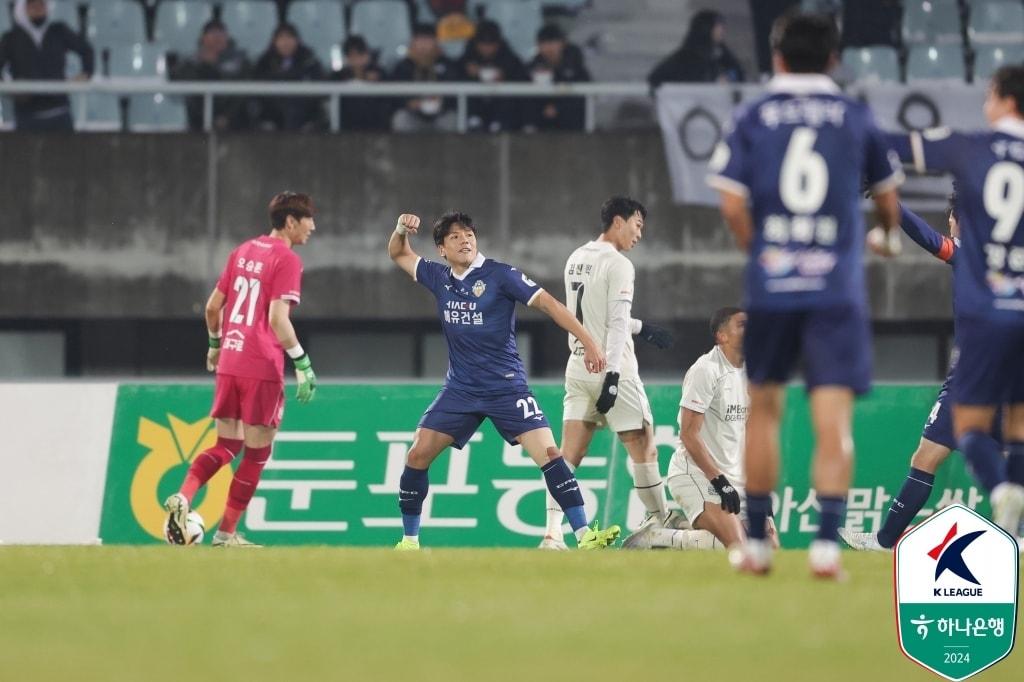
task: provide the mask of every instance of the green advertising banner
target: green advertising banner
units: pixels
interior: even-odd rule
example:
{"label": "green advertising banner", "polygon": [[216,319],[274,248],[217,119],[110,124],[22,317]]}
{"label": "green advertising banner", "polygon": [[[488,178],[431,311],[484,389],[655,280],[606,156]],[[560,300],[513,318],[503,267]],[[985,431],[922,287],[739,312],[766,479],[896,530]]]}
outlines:
{"label": "green advertising banner", "polygon": [[[314,401],[304,406],[293,402],[291,386],[281,434],[241,527],[252,540],[270,545],[391,545],[402,535],[397,503],[398,479],[419,417],[435,396],[439,387],[416,384],[322,385]],[[215,442],[214,425],[207,415],[214,391],[211,384],[120,385],[115,413],[100,533],[105,544],[163,542],[163,499],[179,487],[191,459]],[[544,483],[536,466],[518,447],[508,446],[487,421],[463,451],[446,451],[430,469],[431,488],[424,511],[422,538],[427,546],[535,546],[544,532]],[[847,526],[853,530],[876,531],[903,479],[938,386],[880,386],[857,404],[855,427],[857,454],[856,477],[850,493]],[[776,502],[776,520],[784,547],[805,548],[816,530],[817,505],[810,488],[811,433],[805,393],[794,387],[789,392],[783,431],[783,469]],[[644,512],[634,494],[625,451],[613,436],[601,431],[577,474],[590,514],[602,522],[636,526]],[[954,455],[939,472],[932,497],[921,518],[955,501],[988,514],[988,503],[965,470],[962,458]],[[648,385],[661,468],[664,474],[677,442],[678,384]],[[212,530],[223,510],[232,473],[225,468],[198,495],[194,505]],[[533,389],[558,438],[561,423],[563,386],[537,383]]]}

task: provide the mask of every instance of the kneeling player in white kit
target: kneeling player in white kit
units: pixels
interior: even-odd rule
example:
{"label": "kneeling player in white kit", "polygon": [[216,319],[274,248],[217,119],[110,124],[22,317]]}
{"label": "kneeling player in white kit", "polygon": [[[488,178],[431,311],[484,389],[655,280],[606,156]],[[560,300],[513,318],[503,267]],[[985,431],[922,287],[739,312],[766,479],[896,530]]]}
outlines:
{"label": "kneeling player in white kit", "polygon": [[[667,484],[674,500],[680,505],[693,530],[679,530],[651,527],[642,528],[624,541],[623,547],[629,549],[671,548],[676,549],[701,549],[724,548],[737,545],[745,538],[741,517],[744,511],[743,477],[743,457],[749,398],[743,358],[743,343],[746,315],[740,308],[727,307],[716,311],[711,320],[710,329],[716,345],[689,368],[683,381],[679,420],[681,445],[674,454],[669,466]],[[769,537],[774,538],[773,528],[769,526]]]}
{"label": "kneeling player in white kit", "polygon": [[[631,319],[635,267],[623,253],[633,248],[641,239],[646,211],[641,203],[628,197],[612,197],[601,207],[602,235],[576,249],[568,259],[565,270],[566,304],[590,334],[603,345],[608,361],[605,376],[589,374],[584,367],[582,344],[569,335],[570,357],[567,364],[561,450],[566,461],[575,469],[585,455],[596,430],[606,425],[616,432],[632,460],[635,487],[652,523],[661,527],[669,515],[654,442],[651,409],[639,376],[632,338],[634,334],[660,348],[671,346],[672,338],[667,330]],[[541,549],[567,549],[563,539],[562,511],[549,494],[547,500],[547,518],[545,536],[540,545]]]}

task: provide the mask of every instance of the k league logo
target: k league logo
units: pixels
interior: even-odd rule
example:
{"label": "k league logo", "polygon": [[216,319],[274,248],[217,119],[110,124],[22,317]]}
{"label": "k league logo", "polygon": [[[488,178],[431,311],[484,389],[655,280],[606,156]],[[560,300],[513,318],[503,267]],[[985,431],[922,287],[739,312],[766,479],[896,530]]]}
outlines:
{"label": "k league logo", "polygon": [[941,510],[905,534],[897,544],[894,556],[896,610],[899,641],[902,650],[910,659],[949,680],[963,680],[993,665],[1007,656],[1012,648],[1015,634],[1019,572],[1019,556],[1016,541],[992,522],[964,506],[957,504]]}

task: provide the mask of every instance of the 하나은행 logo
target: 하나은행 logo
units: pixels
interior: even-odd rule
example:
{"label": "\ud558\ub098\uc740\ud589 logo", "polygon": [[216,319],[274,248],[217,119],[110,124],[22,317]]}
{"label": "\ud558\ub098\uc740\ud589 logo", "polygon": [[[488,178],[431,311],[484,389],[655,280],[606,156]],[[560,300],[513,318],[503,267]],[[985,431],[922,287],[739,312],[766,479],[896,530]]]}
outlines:
{"label": "\ud558\ub098\uc740\ud589 logo", "polygon": [[963,506],[955,504],[940,511],[905,534],[897,544],[894,554],[894,583],[899,644],[905,656],[948,680],[963,680],[993,665],[1007,656],[1012,648],[1015,630],[1019,574],[1019,555],[1016,540],[986,518]]}

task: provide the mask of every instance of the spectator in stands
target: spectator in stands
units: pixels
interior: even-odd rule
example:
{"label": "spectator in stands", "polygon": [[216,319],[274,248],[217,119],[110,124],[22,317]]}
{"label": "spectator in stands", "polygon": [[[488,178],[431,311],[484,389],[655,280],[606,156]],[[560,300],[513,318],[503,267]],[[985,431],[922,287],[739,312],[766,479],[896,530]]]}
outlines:
{"label": "spectator in stands", "polygon": [[[417,24],[414,28],[406,57],[394,66],[390,80],[408,82],[449,82],[457,80],[457,66],[442,54],[436,36],[436,27],[431,24]],[[398,132],[414,132],[434,130],[454,131],[458,127],[454,99],[434,96],[413,97],[403,101],[392,117],[392,129]]]}
{"label": "spectator in stands", "polygon": [[[389,107],[384,98],[378,97],[347,96],[341,98],[341,128],[347,130],[387,130],[389,126]],[[364,38],[359,35],[350,35],[343,44],[344,68],[332,74],[332,80],[348,82],[356,81],[367,82],[378,82],[384,79],[383,72],[376,62],[376,56],[370,50]]]}
{"label": "spectator in stands", "polygon": [[[568,43],[564,32],[558,25],[550,24],[541,28],[537,35],[537,53],[527,66],[535,83],[542,84],[587,82],[592,79],[584,63],[582,51],[575,45]],[[529,128],[545,130],[582,130],[584,126],[585,108],[584,97],[562,97],[530,102]]]}
{"label": "spectator in stands", "polygon": [[[461,50],[467,40],[471,38],[475,31],[475,24],[469,17],[467,9],[468,0],[428,0],[427,5],[434,16],[436,21],[436,35],[443,48],[450,44],[455,50]],[[452,54],[446,48],[445,53]]]}
{"label": "spectator in stands", "polygon": [[[465,79],[484,83],[523,82],[530,80],[525,66],[505,40],[497,23],[486,20],[480,22],[474,36],[467,45],[466,50],[459,63],[461,71]],[[518,99],[505,97],[476,97],[468,99],[469,130],[495,132],[517,129],[521,123],[521,107]]]}
{"label": "spectator in stands", "polygon": [[[282,23],[274,31],[269,46],[256,63],[253,73],[255,79],[275,81],[316,81],[325,79],[324,68],[312,50],[302,43],[297,29],[292,24]],[[327,122],[323,97],[263,97],[259,104],[258,126],[264,130],[305,131],[325,130]]]}
{"label": "spectator in stands", "polygon": [[[14,26],[0,38],[0,71],[9,66],[11,78],[31,80],[65,80],[66,56],[70,50],[81,57],[82,73],[75,79],[88,80],[94,72],[94,51],[90,44],[64,23],[50,20],[48,2],[44,0],[17,0],[14,11]],[[14,96],[15,127],[20,131],[73,131],[73,124],[69,99],[65,94]]]}
{"label": "spectator in stands", "polygon": [[712,10],[702,10],[696,14],[692,20],[682,45],[657,65],[647,78],[653,91],[665,82],[743,82],[744,74],[739,62],[724,42],[725,25],[722,15]]}
{"label": "spectator in stands", "polygon": [[[250,74],[250,65],[244,52],[236,48],[228,33],[226,26],[220,20],[210,20],[203,26],[198,43],[197,53],[181,62],[171,58],[169,73],[171,80],[208,81],[247,79]],[[249,123],[249,103],[245,98],[235,97],[214,98],[214,130],[221,132],[245,129]],[[190,130],[197,131],[203,130],[203,98],[199,96],[186,97],[186,107]]]}

